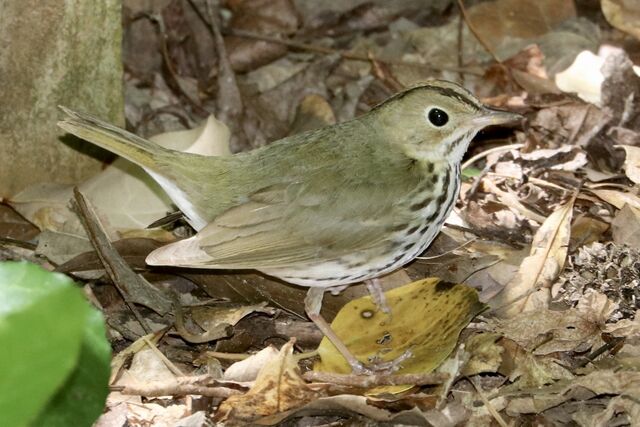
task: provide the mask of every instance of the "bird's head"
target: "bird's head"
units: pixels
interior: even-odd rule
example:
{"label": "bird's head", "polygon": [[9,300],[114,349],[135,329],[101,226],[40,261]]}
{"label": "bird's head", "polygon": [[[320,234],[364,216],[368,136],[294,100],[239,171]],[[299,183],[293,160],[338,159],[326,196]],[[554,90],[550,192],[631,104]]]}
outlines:
{"label": "bird's head", "polygon": [[374,108],[369,114],[378,129],[390,143],[400,145],[402,150],[409,156],[418,159],[435,159],[440,157],[452,163],[460,162],[472,138],[484,127],[520,121],[523,117],[518,114],[492,109],[484,105],[472,94],[461,86],[451,82],[434,80],[410,88],[398,93]]}

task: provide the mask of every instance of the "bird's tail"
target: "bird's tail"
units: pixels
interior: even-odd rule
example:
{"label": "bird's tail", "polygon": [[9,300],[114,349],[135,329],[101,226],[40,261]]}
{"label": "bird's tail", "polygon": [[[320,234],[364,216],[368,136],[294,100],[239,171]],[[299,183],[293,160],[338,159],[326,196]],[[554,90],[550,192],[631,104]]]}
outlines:
{"label": "bird's tail", "polygon": [[88,114],[76,112],[60,105],[60,109],[68,116],[62,121],[58,122],[58,126],[69,133],[103,148],[129,160],[149,170],[158,172],[158,158],[170,151],[152,142],[96,118]]}

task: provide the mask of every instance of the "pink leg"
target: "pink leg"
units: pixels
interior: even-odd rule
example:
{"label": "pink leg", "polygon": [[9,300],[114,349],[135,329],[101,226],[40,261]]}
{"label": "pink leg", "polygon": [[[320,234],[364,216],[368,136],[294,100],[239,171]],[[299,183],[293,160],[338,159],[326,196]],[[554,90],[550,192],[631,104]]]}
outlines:
{"label": "pink leg", "polygon": [[353,373],[358,375],[371,374],[378,372],[392,372],[398,369],[401,363],[411,357],[413,353],[409,350],[397,358],[389,362],[371,363],[366,365],[359,361],[349,350],[341,339],[337,336],[328,323],[320,314],[321,305],[325,289],[317,287],[310,287],[305,300],[305,310],[309,318],[332,343],[350,365]]}

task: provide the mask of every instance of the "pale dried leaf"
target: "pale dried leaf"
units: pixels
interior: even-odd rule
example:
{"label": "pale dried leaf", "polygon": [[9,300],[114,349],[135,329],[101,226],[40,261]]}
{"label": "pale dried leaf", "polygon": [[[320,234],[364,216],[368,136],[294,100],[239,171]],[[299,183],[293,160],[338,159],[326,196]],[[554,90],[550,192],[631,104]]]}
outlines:
{"label": "pale dried leaf", "polygon": [[604,294],[592,289],[588,289],[580,300],[576,306],[577,310],[585,320],[597,325],[604,326],[605,322],[609,319],[612,313],[617,309],[618,305],[612,301]]}
{"label": "pale dried leaf", "polygon": [[554,170],[575,171],[587,164],[587,156],[585,151],[578,147],[569,145],[564,145],[554,149],[538,149],[528,153],[520,153],[521,158],[530,162],[542,162],[546,165],[548,163],[554,163],[548,166],[548,169]]}
{"label": "pale dried leaf", "polygon": [[616,416],[622,413],[626,414],[630,427],[640,427],[640,403],[637,402],[624,396],[617,396],[610,400],[606,408],[598,413],[593,413],[593,408],[587,405],[573,415],[572,418],[580,425],[586,427],[598,427],[612,425],[613,418],[616,417],[616,424],[624,421]]}
{"label": "pale dried leaf", "polygon": [[544,355],[561,351],[585,351],[601,342],[600,335],[605,322],[596,323],[576,309],[557,311],[544,309],[536,311],[521,313],[511,318],[502,320],[496,319],[489,322],[489,330],[500,334],[517,343],[526,350],[536,355]]}
{"label": "pale dried leaf", "polygon": [[207,331],[213,330],[218,328],[222,325],[229,325],[234,326],[243,318],[252,313],[265,313],[271,315],[275,313],[274,309],[266,307],[267,303],[261,303],[259,304],[237,307],[205,306],[193,307],[191,310],[193,320],[203,329]]}
{"label": "pale dried leaf", "polygon": [[590,191],[601,199],[621,210],[625,204],[626,204],[636,209],[640,209],[640,197],[631,193],[623,192],[618,190],[596,189],[590,189]]}
{"label": "pale dried leaf", "polygon": [[518,346],[514,342],[507,340],[502,340],[502,344],[504,348],[503,362],[500,373],[508,377],[510,381],[517,382],[517,388],[538,387],[552,383],[557,380],[566,379],[571,379],[573,376],[569,370],[562,366],[562,362],[558,360],[552,355],[536,355],[529,352]]}
{"label": "pale dried leaf", "polygon": [[627,145],[619,145],[618,147],[622,148],[626,151],[626,156],[623,167],[628,178],[636,184],[640,184],[640,147],[631,146]]}
{"label": "pale dried leaf", "polygon": [[634,208],[628,205],[624,205],[616,214],[611,225],[611,229],[614,242],[620,245],[624,244],[636,249],[640,249],[640,209]]}
{"label": "pale dried leaf", "polygon": [[267,364],[275,360],[279,356],[279,352],[274,346],[269,346],[244,360],[235,363],[225,370],[223,378],[228,381],[234,381],[242,383],[252,381],[254,381],[262,368]]}
{"label": "pale dried leaf", "polygon": [[[640,396],[640,372],[607,370],[597,370],[581,377],[576,377],[571,380],[564,380],[548,386],[522,390],[516,394],[528,397],[513,398],[506,409],[513,414],[526,413],[538,413],[567,401],[575,399],[582,402],[595,394],[600,395],[606,394],[624,395],[637,401]],[[593,394],[585,396],[584,389],[590,390]]]}
{"label": "pale dried leaf", "polygon": [[282,347],[277,358],[264,365],[257,377],[253,386],[246,394],[231,396],[220,405],[217,415],[218,420],[224,422],[230,421],[241,422],[247,422],[263,416],[267,416],[294,409],[320,397],[322,393],[311,388],[300,376],[299,369],[293,357],[293,343],[289,342]]}
{"label": "pale dried leaf", "polygon": [[635,317],[632,319],[623,319],[615,323],[605,325],[604,332],[605,332],[617,337],[636,338],[640,338],[640,311],[637,311]]}
{"label": "pale dried leaf", "polygon": [[601,0],[601,5],[602,11],[608,21],[613,27],[632,35],[638,39],[640,39],[640,4],[634,0]]}
{"label": "pale dried leaf", "polygon": [[503,316],[512,316],[520,312],[547,307],[550,296],[550,287],[563,269],[567,254],[570,236],[572,212],[575,198],[559,208],[546,219],[536,233],[532,242],[530,255],[524,259],[516,276],[506,285],[505,289],[492,300],[490,304],[498,309]]}
{"label": "pale dried leaf", "polygon": [[489,179],[484,179],[482,182],[486,190],[496,195],[501,202],[505,205],[516,211],[525,218],[532,220],[538,223],[543,223],[546,218],[523,205],[520,201],[517,195],[511,192],[501,190],[498,186]]}
{"label": "pale dried leaf", "polygon": [[469,359],[462,369],[462,374],[466,376],[470,376],[485,372],[496,373],[502,362],[502,355],[504,348],[496,343],[500,335],[491,333],[476,334],[467,339],[465,343],[465,348],[469,355]]}

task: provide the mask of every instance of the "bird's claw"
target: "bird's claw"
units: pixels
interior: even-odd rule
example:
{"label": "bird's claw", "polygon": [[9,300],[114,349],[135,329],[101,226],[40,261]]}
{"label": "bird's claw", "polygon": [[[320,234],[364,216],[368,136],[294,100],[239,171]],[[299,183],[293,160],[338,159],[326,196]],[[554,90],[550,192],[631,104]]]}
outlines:
{"label": "bird's claw", "polygon": [[413,356],[411,350],[406,350],[403,354],[393,360],[384,362],[379,360],[373,360],[372,362],[365,364],[361,362],[357,361],[353,363],[350,363],[352,369],[352,373],[356,375],[390,374],[398,370],[403,362]]}

